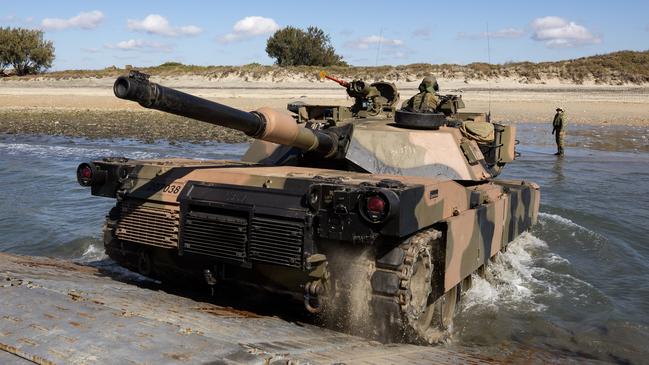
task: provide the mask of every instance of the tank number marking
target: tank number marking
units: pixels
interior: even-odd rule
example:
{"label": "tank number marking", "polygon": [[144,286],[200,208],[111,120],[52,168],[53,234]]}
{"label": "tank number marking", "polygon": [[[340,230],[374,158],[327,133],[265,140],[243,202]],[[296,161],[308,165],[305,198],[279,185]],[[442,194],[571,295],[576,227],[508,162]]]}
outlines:
{"label": "tank number marking", "polygon": [[170,185],[166,185],[162,190],[162,192],[172,194],[178,194],[180,191],[182,187],[181,185],[171,184]]}
{"label": "tank number marking", "polygon": [[178,194],[183,188],[184,184],[168,184],[157,182],[150,182],[140,187],[145,191],[152,192],[159,192],[171,194]]}

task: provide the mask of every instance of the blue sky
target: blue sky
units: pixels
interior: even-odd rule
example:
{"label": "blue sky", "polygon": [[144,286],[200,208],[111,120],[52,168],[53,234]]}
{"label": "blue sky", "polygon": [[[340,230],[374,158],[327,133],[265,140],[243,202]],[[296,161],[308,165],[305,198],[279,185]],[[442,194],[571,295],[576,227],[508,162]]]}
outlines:
{"label": "blue sky", "polygon": [[[27,3],[5,0],[0,0],[0,26],[43,28],[46,38],[55,42],[56,58],[53,69],[101,68],[113,65],[149,66],[171,61],[202,65],[236,65],[258,62],[264,64],[272,63],[265,53],[265,42],[274,30],[289,25],[304,28],[311,25],[318,26],[330,35],[333,46],[352,65],[428,63],[466,63],[487,61],[490,52],[491,62],[560,60],[620,50],[649,50],[649,0],[589,1],[463,1],[459,2],[423,1],[362,2],[358,1],[191,1],[31,1]],[[487,52],[487,28],[491,51]]]}

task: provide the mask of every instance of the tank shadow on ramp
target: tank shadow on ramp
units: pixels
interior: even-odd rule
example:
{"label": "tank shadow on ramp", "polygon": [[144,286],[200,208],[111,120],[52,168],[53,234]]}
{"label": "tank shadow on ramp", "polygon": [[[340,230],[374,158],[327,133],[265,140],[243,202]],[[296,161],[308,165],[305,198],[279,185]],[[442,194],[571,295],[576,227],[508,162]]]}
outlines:
{"label": "tank shadow on ramp", "polygon": [[141,364],[172,363],[192,364],[205,363],[281,364],[292,363],[326,364],[337,363],[371,364],[406,363],[436,364],[451,363],[489,363],[491,359],[485,359],[440,348],[409,345],[386,345],[306,324],[289,322],[276,317],[256,315],[190,299],[121,282],[105,275],[95,268],[52,259],[15,256],[0,253],[0,361],[13,364],[34,363],[40,364],[135,363]]}

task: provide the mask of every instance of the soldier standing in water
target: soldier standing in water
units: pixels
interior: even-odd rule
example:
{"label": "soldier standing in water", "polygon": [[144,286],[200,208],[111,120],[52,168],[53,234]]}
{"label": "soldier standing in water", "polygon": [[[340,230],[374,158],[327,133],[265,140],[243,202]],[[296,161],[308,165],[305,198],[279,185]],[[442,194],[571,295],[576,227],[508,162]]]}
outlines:
{"label": "soldier standing in water", "polygon": [[564,139],[566,131],[566,127],[567,123],[565,119],[564,110],[561,108],[557,108],[556,113],[553,120],[553,129],[551,133],[555,135],[555,139],[557,146],[557,153],[554,154],[560,157],[564,155]]}

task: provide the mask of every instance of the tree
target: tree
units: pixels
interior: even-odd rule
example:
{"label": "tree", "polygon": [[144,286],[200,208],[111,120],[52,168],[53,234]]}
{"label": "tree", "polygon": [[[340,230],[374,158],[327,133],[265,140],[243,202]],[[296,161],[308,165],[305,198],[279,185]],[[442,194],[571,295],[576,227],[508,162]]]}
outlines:
{"label": "tree", "polygon": [[0,27],[0,76],[4,75],[4,71],[5,69],[9,64],[7,60],[6,53],[6,49],[7,47],[6,42],[8,35],[8,30],[9,28]]}
{"label": "tree", "polygon": [[54,57],[54,47],[52,42],[44,40],[42,30],[4,27],[0,29],[0,71],[9,66],[13,68],[14,72],[19,76],[41,72],[51,67]]}
{"label": "tree", "polygon": [[276,59],[275,63],[280,66],[294,66],[298,65],[321,66],[346,65],[341,56],[337,55],[334,48],[330,43],[330,38],[324,31],[316,27],[309,27],[306,31],[290,26],[288,26],[275,32],[267,41],[266,51],[269,57]]}

